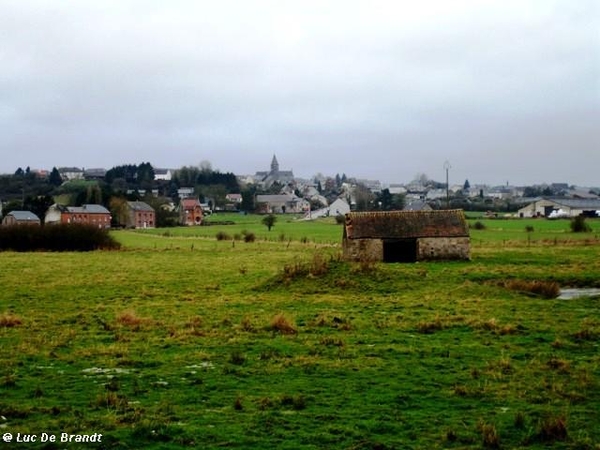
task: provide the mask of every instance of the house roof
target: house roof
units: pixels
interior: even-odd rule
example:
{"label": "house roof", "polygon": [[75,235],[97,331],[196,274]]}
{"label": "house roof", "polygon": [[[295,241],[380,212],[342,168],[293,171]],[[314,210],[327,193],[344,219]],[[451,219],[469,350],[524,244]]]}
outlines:
{"label": "house roof", "polygon": [[130,208],[135,211],[149,212],[153,212],[155,211],[151,206],[144,202],[138,201],[129,201],[127,203]]}
{"label": "house roof", "polygon": [[12,216],[18,221],[34,221],[39,222],[40,220],[38,216],[32,212],[30,211],[12,211],[6,215],[8,216]]}
{"label": "house roof", "polygon": [[415,200],[409,203],[404,209],[406,211],[427,211],[432,209],[427,203],[419,199],[420,200]]}
{"label": "house roof", "polygon": [[84,169],[84,175],[90,177],[105,177],[107,170],[103,168],[92,168],[88,169]]}
{"label": "house roof", "polygon": [[196,207],[201,207],[201,204],[198,199],[188,198],[186,198],[181,200],[181,206],[185,209],[189,208],[192,209]]}
{"label": "house roof", "polygon": [[231,193],[226,195],[226,199],[227,198],[234,200],[232,199],[242,199],[242,195],[238,193]]}
{"label": "house roof", "polygon": [[82,214],[111,214],[104,206],[96,204],[86,204],[79,207],[66,207],[66,210],[71,213]]}
{"label": "house roof", "polygon": [[298,200],[300,199],[289,194],[266,194],[264,195],[256,195],[256,203],[288,202]]}
{"label": "house roof", "polygon": [[469,237],[469,232],[463,210],[436,210],[434,211],[404,211],[382,212],[353,212],[346,214],[346,222],[345,229],[346,235],[349,239],[366,238],[376,238],[380,239],[391,238],[450,237]]}
{"label": "house roof", "polygon": [[600,199],[585,199],[563,198],[548,198],[546,199],[559,205],[565,206],[574,209],[579,209],[600,210]]}

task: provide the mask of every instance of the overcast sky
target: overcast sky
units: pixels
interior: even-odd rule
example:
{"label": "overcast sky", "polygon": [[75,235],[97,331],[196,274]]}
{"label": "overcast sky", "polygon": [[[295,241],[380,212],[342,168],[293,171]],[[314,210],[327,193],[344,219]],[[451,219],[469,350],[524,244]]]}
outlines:
{"label": "overcast sky", "polygon": [[337,173],[386,182],[408,182],[421,173],[445,182],[444,161],[450,161],[450,183],[525,184],[557,182],[600,187],[600,3],[596,0],[427,0],[395,1],[309,0],[239,1],[131,0],[0,0],[0,172],[14,172],[17,167],[48,168],[55,166],[104,167],[149,161],[156,167],[176,168],[211,161],[213,168],[245,175],[267,169],[275,153],[283,170],[292,169],[297,177]]}

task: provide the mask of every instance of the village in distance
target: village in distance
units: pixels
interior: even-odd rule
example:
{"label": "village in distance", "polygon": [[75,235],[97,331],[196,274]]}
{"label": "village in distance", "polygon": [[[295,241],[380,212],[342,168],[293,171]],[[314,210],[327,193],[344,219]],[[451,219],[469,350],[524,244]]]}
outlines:
{"label": "village in distance", "polygon": [[455,184],[433,180],[423,173],[411,181],[386,185],[377,180],[360,179],[345,174],[325,175],[319,174],[309,179],[296,178],[292,170],[281,170],[274,154],[268,169],[251,175],[238,175],[213,169],[210,163],[204,162],[197,166],[185,166],[178,169],[155,168],[149,163],[121,165],[108,169],[88,169],[73,167],[55,167],[50,170],[17,169],[14,173],[0,175],[0,213],[5,225],[17,223],[91,223],[102,228],[116,227],[145,228],[185,225],[201,225],[207,215],[223,211],[266,214],[294,214],[308,220],[329,216],[340,216],[351,211],[378,211],[458,209],[483,212],[490,217],[541,217],[554,218],[579,216],[598,217],[600,212],[600,188],[574,186],[563,182],[526,186],[503,186],[471,185],[467,179]]}

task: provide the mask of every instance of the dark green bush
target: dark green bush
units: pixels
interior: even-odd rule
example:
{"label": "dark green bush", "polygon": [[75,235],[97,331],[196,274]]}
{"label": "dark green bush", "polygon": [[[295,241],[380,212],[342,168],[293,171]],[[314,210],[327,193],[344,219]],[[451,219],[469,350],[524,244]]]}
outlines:
{"label": "dark green bush", "polygon": [[220,231],[216,233],[216,238],[218,241],[231,240],[231,236],[225,232],[221,231]]}
{"label": "dark green bush", "polygon": [[37,226],[26,226],[20,225],[0,227],[0,251],[16,251],[20,252],[35,251],[76,251],[109,250],[120,248],[120,244],[114,240],[107,229],[102,229],[92,225],[78,224],[59,224],[41,227]]}
{"label": "dark green bush", "polygon": [[249,242],[253,242],[256,240],[256,236],[255,233],[254,233],[246,231],[243,233],[244,239],[244,241],[248,243]]}
{"label": "dark green bush", "polygon": [[584,216],[577,216],[572,219],[570,223],[570,227],[573,232],[589,232],[591,231],[591,227],[587,224]]}

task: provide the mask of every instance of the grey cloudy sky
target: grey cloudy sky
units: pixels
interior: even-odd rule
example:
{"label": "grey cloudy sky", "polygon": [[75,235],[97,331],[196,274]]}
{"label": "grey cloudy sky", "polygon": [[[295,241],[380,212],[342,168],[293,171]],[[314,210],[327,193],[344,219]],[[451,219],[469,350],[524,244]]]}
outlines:
{"label": "grey cloudy sky", "polygon": [[243,174],[267,169],[274,153],[283,169],[293,169],[297,176],[340,173],[389,182],[408,182],[421,172],[443,182],[445,160],[451,161],[450,177],[455,183],[522,184],[553,182],[600,186],[600,5],[597,0],[438,0],[403,1],[273,0],[166,1],[150,0],[0,0],[0,172],[14,172],[17,167],[48,168],[55,166],[104,167],[149,161],[156,167],[177,167],[210,161],[215,169]]}

